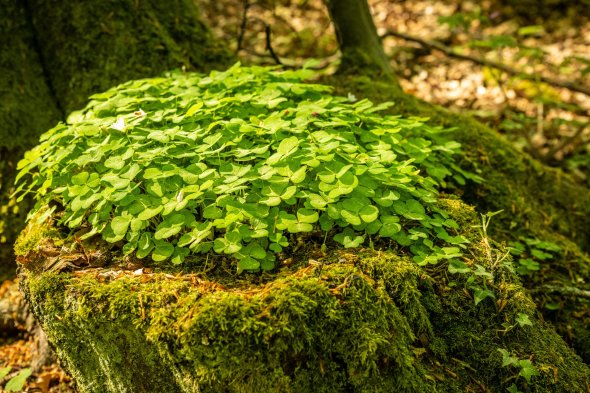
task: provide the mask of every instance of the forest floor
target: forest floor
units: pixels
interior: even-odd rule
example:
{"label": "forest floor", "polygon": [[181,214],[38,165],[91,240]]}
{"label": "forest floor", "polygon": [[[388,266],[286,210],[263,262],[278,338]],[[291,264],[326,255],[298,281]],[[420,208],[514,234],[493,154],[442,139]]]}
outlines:
{"label": "forest floor", "polygon": [[[37,342],[38,338],[28,332],[22,321],[22,317],[7,315],[0,315],[4,319],[10,319],[11,323],[7,324],[4,330],[0,330],[0,373],[2,368],[10,367],[10,371],[4,378],[0,378],[0,392],[4,392],[2,388],[8,380],[15,376],[20,372],[31,368],[38,355],[37,348]],[[50,362],[29,378],[25,387],[25,392],[60,393],[71,393],[76,391],[73,382],[56,362]],[[0,303],[4,301],[19,305],[23,303],[22,295],[18,290],[18,280],[6,280],[0,286]]]}
{"label": "forest floor", "polygon": [[[490,6],[479,7],[475,2],[439,2],[425,0],[397,2],[373,0],[371,4],[379,34],[385,36],[384,44],[394,66],[399,70],[400,82],[406,91],[430,102],[472,115],[502,131],[519,146],[549,164],[563,167],[590,185],[588,170],[590,166],[590,96],[583,93],[525,80],[470,61],[459,60],[410,40],[386,34],[392,31],[442,43],[460,53],[503,63],[520,71],[589,86],[590,69],[587,49],[590,45],[590,22],[571,14],[562,18],[524,22]],[[207,2],[197,0],[215,33],[231,44],[245,63],[274,64],[278,60],[287,65],[300,65],[308,57],[323,59],[324,72],[334,71],[329,62],[337,59],[337,41],[321,0],[310,0],[287,6],[269,7],[270,2],[223,0]],[[10,366],[13,370],[0,381],[0,391],[8,379],[18,371],[30,367],[35,357],[35,337],[28,336],[25,329],[13,329],[10,334],[0,332],[0,369]],[[29,378],[25,388],[26,392],[59,393],[76,392],[72,382],[55,362]],[[0,288],[0,301],[14,286],[8,280]],[[269,55],[268,33],[274,57]],[[516,42],[505,37],[516,37]]]}

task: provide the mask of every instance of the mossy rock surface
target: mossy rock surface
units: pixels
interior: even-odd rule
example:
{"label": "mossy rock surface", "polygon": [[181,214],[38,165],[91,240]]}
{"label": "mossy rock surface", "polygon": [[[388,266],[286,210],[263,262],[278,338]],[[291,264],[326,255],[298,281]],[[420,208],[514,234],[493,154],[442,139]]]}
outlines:
{"label": "mossy rock surface", "polygon": [[[145,270],[135,271],[119,259],[106,268],[64,269],[63,261],[76,261],[81,252],[58,253],[63,240],[55,229],[29,226],[18,243],[23,267],[22,288],[60,358],[75,379],[81,392],[392,392],[424,392],[503,391],[512,384],[532,392],[586,392],[590,384],[590,369],[550,326],[538,319],[535,305],[510,269],[492,269],[488,254],[499,255],[505,250],[490,249],[473,227],[465,233],[471,241],[467,266],[480,266],[494,273],[494,278],[485,282],[494,295],[475,305],[468,275],[447,273],[448,265],[420,268],[412,260],[389,251],[331,251],[318,260],[301,258],[272,275],[248,274],[232,278],[220,269],[201,274]],[[469,228],[478,222],[473,209],[456,199],[440,200],[460,225]],[[537,372],[527,381],[516,366],[503,366],[502,350],[520,361],[529,361]],[[531,323],[519,324],[517,320],[523,318]]]}
{"label": "mossy rock surface", "polygon": [[[590,384],[590,370],[553,330],[536,319],[533,304],[519,284],[508,279],[500,280],[493,290],[505,305],[500,313],[495,302],[489,299],[475,306],[468,292],[448,286],[439,271],[422,269],[407,259],[388,252],[363,251],[360,255],[339,252],[338,262],[323,266],[311,265],[285,270],[275,278],[263,280],[251,277],[231,286],[219,285],[215,276],[148,273],[138,274],[128,270],[108,269],[69,273],[26,274],[23,288],[59,357],[75,379],[81,392],[385,392],[464,391],[468,389],[504,392],[512,380],[534,392],[585,392]],[[528,383],[518,376],[518,368],[503,367],[500,348],[520,359],[530,359],[539,373]],[[513,325],[516,313],[528,314],[533,324],[503,332],[506,321]],[[459,278],[454,285],[464,285]]]}
{"label": "mossy rock surface", "polygon": [[[74,235],[61,226],[47,227],[32,220],[16,246],[23,273],[22,288],[59,356],[84,392],[341,392],[504,391],[508,388],[534,392],[584,392],[590,389],[590,369],[578,355],[588,354],[584,323],[576,324],[576,352],[539,316],[536,306],[512,268],[506,247],[476,229],[482,224],[475,210],[456,197],[434,196],[426,208],[449,218],[463,248],[459,255],[430,264],[417,257],[417,249],[394,243],[376,243],[377,251],[358,248],[348,253],[331,244],[327,250],[317,238],[291,236],[291,248],[277,256],[275,272],[235,274],[235,263],[228,258],[211,266],[206,254],[180,267],[158,262],[143,270],[138,258],[123,255],[123,236],[110,244],[94,240],[80,242],[76,236],[87,233],[88,225]],[[490,207],[508,208],[511,191],[519,203],[509,210],[512,214],[487,228],[500,241],[511,241],[524,234],[554,241],[567,251],[547,268],[561,282],[567,281],[567,270],[575,266],[578,284],[588,276],[588,261],[584,243],[589,234],[584,226],[586,205],[572,205],[576,213],[561,223],[553,215],[564,213],[566,200],[572,203],[589,190],[519,154],[498,136],[475,122],[434,110],[432,117],[435,123],[462,125],[454,135],[471,149],[491,143],[490,154],[499,160],[491,164],[469,149],[459,159],[463,169],[449,165],[460,174],[479,173],[486,183],[466,182],[464,198],[486,209]],[[425,115],[427,105],[398,95],[397,89],[381,91],[399,104],[402,112]],[[547,187],[537,178],[521,185],[514,177],[535,172],[555,182]],[[582,301],[563,309],[570,319],[588,306]],[[356,94],[377,95],[360,78]],[[58,208],[48,222],[66,220]],[[549,215],[528,208],[545,204]],[[554,183],[565,185],[567,192],[560,197]],[[401,221],[408,232],[416,226],[409,221]],[[507,181],[507,190],[494,182]],[[463,188],[447,183],[458,193]],[[50,202],[57,208],[60,200]]]}

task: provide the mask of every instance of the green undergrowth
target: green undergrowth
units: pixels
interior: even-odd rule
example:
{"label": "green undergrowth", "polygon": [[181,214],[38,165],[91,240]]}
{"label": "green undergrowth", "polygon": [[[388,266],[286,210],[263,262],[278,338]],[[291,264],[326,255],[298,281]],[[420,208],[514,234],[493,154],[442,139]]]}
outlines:
{"label": "green undergrowth", "polygon": [[[545,282],[534,268],[550,271],[547,280],[586,285],[588,269],[585,240],[588,207],[577,202],[588,191],[557,171],[548,170],[514,150],[490,130],[472,121],[397,95],[397,91],[339,82],[354,90],[335,97],[326,86],[299,83],[306,71],[279,73],[273,70],[233,68],[225,73],[214,73],[206,78],[182,73],[170,78],[134,81],[94,97],[87,109],[70,117],[70,124],[56,126],[21,164],[31,190],[41,191],[38,208],[16,246],[27,276],[22,285],[51,341],[83,392],[147,391],[275,392],[484,391],[589,391],[589,368],[539,316],[535,303],[547,317],[547,302],[533,290]],[[69,273],[44,272],[44,266],[62,258],[43,251],[48,234],[38,225],[50,217],[58,222],[56,236],[65,260],[82,252],[90,260],[86,244],[101,234],[113,256],[109,267]],[[563,300],[554,319],[559,332],[583,355],[587,353],[586,302]],[[239,277],[223,263],[199,273],[177,274],[198,252],[211,253],[238,258]],[[431,123],[415,117],[379,116],[361,93],[376,99],[390,97],[400,112],[431,116]],[[133,274],[120,268],[150,255],[155,273]],[[438,194],[443,186],[477,205],[483,216],[456,197]],[[458,126],[453,132],[429,125]],[[454,138],[470,148],[460,151]],[[535,294],[533,302],[520,281]],[[314,246],[295,253],[299,244]],[[337,251],[336,243],[353,249]],[[252,271],[274,268],[273,273]]]}
{"label": "green undergrowth", "polygon": [[374,104],[368,100],[334,96],[331,87],[301,82],[315,74],[309,70],[283,71],[257,67],[245,68],[237,65],[224,72],[214,72],[207,76],[179,73],[160,78],[132,81],[95,96],[83,111],[70,114],[67,124],[60,124],[42,136],[40,145],[28,152],[19,164],[20,194],[33,193],[38,203],[31,213],[40,222],[57,211],[60,224],[71,228],[82,241],[101,234],[102,239],[119,247],[121,253],[142,259],[149,256],[154,262],[180,264],[190,255],[214,252],[236,258],[238,271],[273,270],[276,254],[303,237],[316,236],[349,248],[391,240],[410,251],[417,264],[427,264],[459,257],[467,239],[458,234],[459,227],[437,203],[437,189],[450,180],[460,183],[478,178],[459,168],[452,159],[460,147],[443,128],[429,126],[422,118],[378,115],[391,103]]}

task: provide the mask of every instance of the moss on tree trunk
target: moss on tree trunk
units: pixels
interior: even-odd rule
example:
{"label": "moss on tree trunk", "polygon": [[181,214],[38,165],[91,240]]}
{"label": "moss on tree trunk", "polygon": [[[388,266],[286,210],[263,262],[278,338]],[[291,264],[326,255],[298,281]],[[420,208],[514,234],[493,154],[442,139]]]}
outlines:
{"label": "moss on tree trunk", "polygon": [[155,1],[116,0],[98,1],[72,1],[57,4],[46,0],[28,0],[34,29],[40,45],[42,58],[58,100],[66,113],[82,108],[90,94],[103,91],[127,80],[157,75],[167,70],[184,67],[189,70],[207,71],[216,68],[225,68],[231,62],[229,52],[214,39],[200,18],[195,3],[189,0]]}
{"label": "moss on tree trunk", "polygon": [[19,205],[9,196],[12,192],[17,162],[25,151],[36,143],[38,136],[62,118],[62,114],[57,105],[50,87],[47,82],[45,71],[36,50],[37,46],[36,37],[32,30],[29,16],[22,2],[14,0],[0,0],[0,40],[1,44],[0,57],[0,234],[0,281],[13,276],[16,268],[12,247],[18,233],[23,228],[27,205]]}
{"label": "moss on tree trunk", "polygon": [[39,135],[56,124],[71,112],[83,106],[91,94],[100,92],[127,80],[159,75],[167,70],[183,68],[188,70],[207,71],[216,68],[226,68],[234,59],[222,44],[215,40],[201,20],[195,3],[189,0],[157,1],[101,1],[93,0],[61,2],[42,0],[0,0],[0,41],[3,45],[0,54],[0,188],[0,280],[13,276],[16,267],[12,247],[18,233],[23,228],[25,215],[30,206],[28,201],[19,204],[11,197],[17,163],[24,152],[37,142]]}

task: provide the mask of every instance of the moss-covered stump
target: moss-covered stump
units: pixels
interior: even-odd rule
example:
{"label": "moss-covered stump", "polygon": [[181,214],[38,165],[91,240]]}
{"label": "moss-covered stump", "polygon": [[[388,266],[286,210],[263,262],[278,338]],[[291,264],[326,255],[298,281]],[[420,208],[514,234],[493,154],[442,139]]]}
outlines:
{"label": "moss-covered stump", "polygon": [[[511,269],[510,258],[496,263],[506,251],[474,228],[479,219],[472,208],[453,198],[438,201],[461,226],[471,243],[463,264],[451,269],[447,263],[422,268],[405,256],[389,251],[359,250],[322,252],[311,247],[294,259],[283,260],[278,274],[247,274],[237,277],[221,268],[198,274],[137,268],[136,261],[115,257],[106,268],[92,268],[94,258],[107,252],[88,251],[87,261],[80,250],[65,248],[63,234],[49,227],[30,224],[16,244],[22,268],[22,288],[62,362],[77,381],[80,392],[430,392],[502,392],[509,388],[532,392],[586,392],[590,387],[590,369],[550,326],[537,317],[537,308]],[[483,298],[476,288],[490,293]]]}
{"label": "moss-covered stump", "polygon": [[501,211],[490,223],[490,232],[495,239],[509,244],[527,237],[556,244],[562,249],[558,256],[543,261],[540,270],[523,277],[523,285],[532,291],[533,298],[545,318],[553,322],[560,333],[586,361],[590,362],[590,298],[568,295],[558,291],[550,291],[546,288],[575,288],[585,291],[590,290],[590,206],[590,190],[559,170],[544,166],[527,154],[519,151],[495,131],[472,118],[425,102],[402,92],[395,86],[363,77],[334,77],[327,80],[342,93],[352,91],[360,98],[368,97],[375,100],[391,100],[396,104],[390,111],[400,114],[427,117],[430,123],[454,128],[453,137],[465,146],[459,164],[462,168],[479,174],[484,180],[478,183],[470,181],[452,190],[483,213]]}
{"label": "moss-covered stump", "polygon": [[[498,391],[588,391],[590,370],[578,354],[587,356],[586,301],[578,299],[558,305],[557,326],[562,338],[546,324],[519,279],[523,279],[541,308],[557,301],[538,294],[548,284],[564,287],[570,281],[583,291],[589,273],[586,250],[588,207],[576,201],[589,190],[523,156],[484,126],[404,96],[395,88],[376,90],[361,78],[348,85],[356,94],[333,96],[330,87],[301,82],[312,74],[309,70],[289,71],[236,67],[204,76],[174,72],[162,78],[131,81],[93,97],[87,107],[47,133],[21,163],[21,191],[36,193],[37,204],[16,248],[23,271],[23,290],[59,355],[83,391],[281,392]],[[394,100],[404,115],[431,113],[435,124],[461,126],[453,133],[417,118],[374,114],[388,107],[354,97],[378,95]],[[456,197],[439,193],[444,186],[477,205],[483,211],[505,209],[507,216],[480,216]],[[518,243],[522,251],[542,259],[544,265],[517,256]],[[521,174],[540,174],[545,180],[518,181]],[[480,148],[487,149],[490,160],[482,159]],[[563,337],[576,346],[569,349]]]}
{"label": "moss-covered stump", "polygon": [[[59,357],[75,379],[81,392],[344,392],[503,391],[513,383],[532,392],[586,392],[590,386],[590,371],[553,330],[535,318],[534,306],[518,283],[502,279],[493,288],[498,298],[475,305],[469,293],[463,290],[461,279],[450,282],[443,279],[439,269],[426,271],[407,259],[388,252],[364,251],[361,256],[339,253],[338,262],[321,266],[314,264],[287,271],[267,282],[223,286],[202,275],[177,275],[108,269],[68,273],[49,272],[37,274],[25,270],[23,288]],[[507,355],[526,365],[504,365]],[[521,325],[515,320],[524,316],[532,322]]]}

